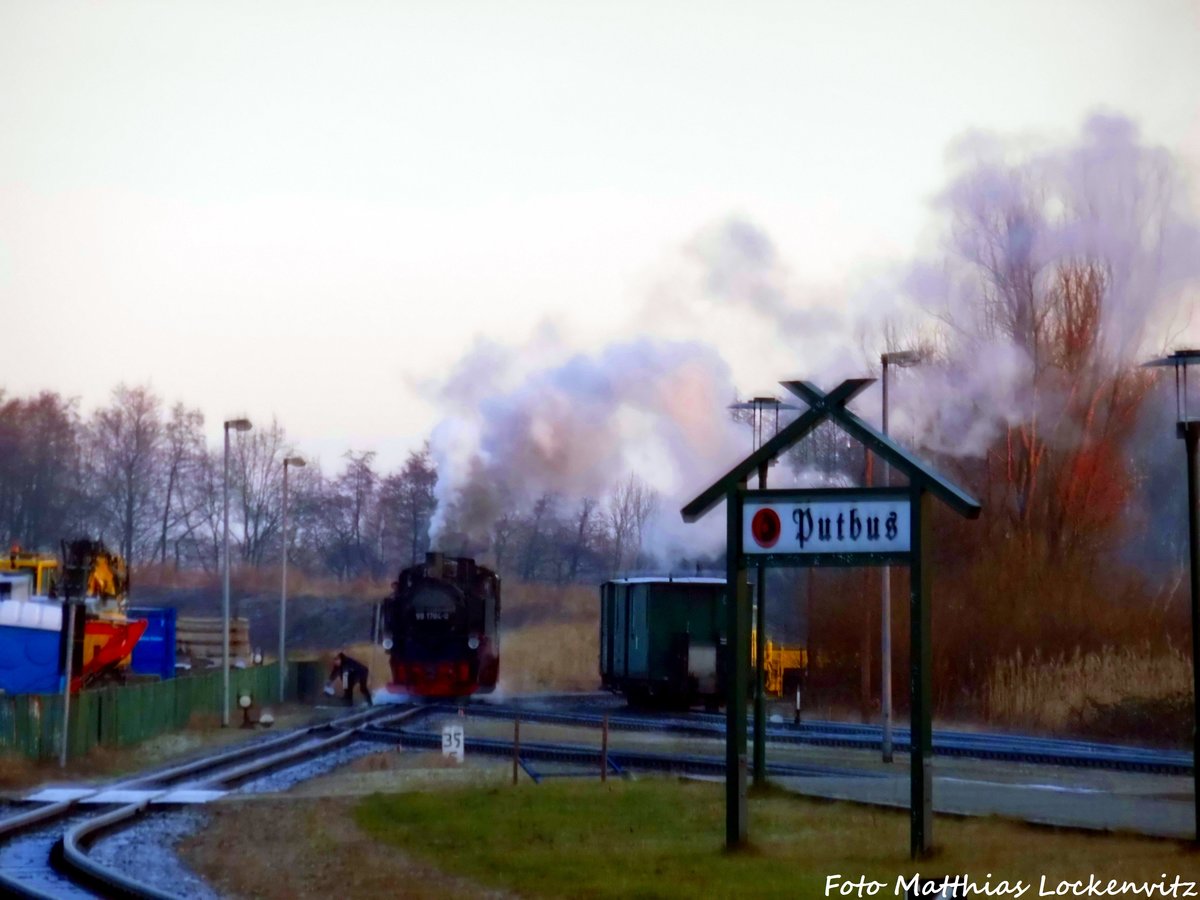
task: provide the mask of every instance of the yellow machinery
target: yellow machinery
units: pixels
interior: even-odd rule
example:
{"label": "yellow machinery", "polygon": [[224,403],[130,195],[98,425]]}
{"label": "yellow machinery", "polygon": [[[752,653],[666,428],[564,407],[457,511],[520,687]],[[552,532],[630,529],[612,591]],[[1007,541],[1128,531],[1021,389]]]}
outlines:
{"label": "yellow machinery", "polygon": [[18,545],[14,545],[7,558],[0,559],[0,571],[7,571],[30,574],[32,578],[32,594],[46,597],[55,591],[58,573],[58,562],[57,558],[30,552],[22,551]]}
{"label": "yellow machinery", "polygon": [[[764,669],[764,688],[767,695],[775,697],[783,697],[786,688],[789,692],[798,685],[808,664],[807,648],[778,645],[768,639],[765,646]],[[756,667],[756,634],[752,631],[751,646],[751,665]]]}
{"label": "yellow machinery", "polygon": [[[128,582],[127,566],[123,558],[108,551],[103,542],[80,539],[63,543],[63,574],[60,580],[60,594],[84,600],[88,621],[83,633],[81,661],[85,672],[95,665],[123,669],[130,665],[132,648],[137,639],[129,631],[126,613]],[[119,649],[124,651],[118,656],[113,656]],[[121,646],[127,642],[127,649]]]}
{"label": "yellow machinery", "polygon": [[82,539],[62,543],[62,561],[48,556],[23,551],[14,545],[8,557],[0,559],[0,570],[31,575],[33,596],[53,600],[70,599],[83,602],[83,627],[77,632],[72,691],[108,673],[125,669],[130,665],[132,648],[145,630],[146,621],[129,622],[126,613],[129,571],[123,558],[109,552],[102,542]]}
{"label": "yellow machinery", "polygon": [[105,552],[100,544],[101,550],[94,555],[87,582],[86,595],[90,597],[96,597],[104,608],[101,613],[118,613],[123,616],[125,612],[128,583],[128,574],[126,564],[122,557]]}

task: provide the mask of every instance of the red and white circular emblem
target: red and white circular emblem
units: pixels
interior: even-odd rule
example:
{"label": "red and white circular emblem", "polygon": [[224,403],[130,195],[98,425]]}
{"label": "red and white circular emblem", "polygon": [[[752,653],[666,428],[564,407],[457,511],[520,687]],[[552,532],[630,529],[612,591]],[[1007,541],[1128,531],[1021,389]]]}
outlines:
{"label": "red and white circular emblem", "polygon": [[782,529],[780,519],[777,513],[771,508],[761,508],[755,512],[751,522],[751,533],[756,543],[765,550],[774,546],[780,538]]}

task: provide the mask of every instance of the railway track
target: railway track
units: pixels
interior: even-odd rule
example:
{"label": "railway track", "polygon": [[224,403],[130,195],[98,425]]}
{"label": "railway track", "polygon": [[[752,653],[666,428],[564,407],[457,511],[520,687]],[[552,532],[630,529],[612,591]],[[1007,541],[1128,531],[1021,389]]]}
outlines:
{"label": "railway track", "polygon": [[422,713],[424,709],[383,708],[370,710],[246,745],[95,788],[43,791],[32,798],[45,798],[41,805],[0,820],[0,893],[9,896],[43,898],[110,896],[163,898],[175,896],[90,857],[86,848],[102,834],[127,827],[150,810],[210,799],[238,785],[272,772],[334,752],[354,741],[366,727],[400,721]]}
{"label": "railway track", "polygon": [[[0,895],[39,898],[118,896],[163,898],[176,896],[89,855],[88,849],[101,835],[130,827],[150,811],[204,800],[307,760],[326,757],[358,741],[427,749],[441,747],[442,734],[418,725],[426,715],[455,715],[458,705],[432,705],[377,708],[94,788],[40,793],[41,804],[0,820]],[[938,730],[934,736],[934,751],[943,755],[1172,774],[1191,773],[1191,759],[1184,754],[1079,741]],[[603,761],[596,745],[521,741],[519,763],[535,781],[557,774],[597,774]],[[725,756],[608,748],[608,770],[615,775],[626,771],[669,772],[718,777],[725,775]],[[807,722],[799,725],[772,723],[766,734],[772,743],[879,749],[879,727],[827,722]],[[648,715],[622,709],[607,714],[610,729],[720,739],[725,732],[723,716],[708,714]],[[555,710],[557,703],[517,704],[471,703],[470,716],[598,729],[605,716],[584,700],[584,709]],[[778,761],[767,764],[772,777],[884,777],[881,773],[858,769]],[[510,756],[515,751],[512,740],[466,736],[465,749],[476,755]],[[908,749],[908,729],[894,730],[896,750]]]}
{"label": "railway track", "polygon": [[[609,771],[616,773],[627,771],[650,771],[723,776],[725,772],[725,756],[652,752],[639,750],[609,748],[607,752]],[[593,745],[562,744],[521,740],[519,747],[519,757],[522,764],[535,761],[573,765],[586,772],[598,773],[602,762],[600,749]],[[442,734],[413,728],[368,726],[361,731],[362,739],[411,747],[436,748],[442,745]],[[777,777],[822,777],[826,776],[879,777],[885,776],[856,769],[816,765],[780,764],[768,764],[768,773]],[[510,756],[514,753],[514,742],[510,740],[465,736],[465,750],[489,755]],[[447,707],[435,707],[430,711],[450,714],[453,710]]]}
{"label": "railway track", "polygon": [[[946,730],[936,730],[933,735],[933,753],[943,756],[1179,775],[1192,774],[1191,753],[1070,740]],[[766,730],[768,742],[879,750],[883,733],[879,726],[817,721],[797,724],[771,723]],[[609,727],[618,730],[655,731],[700,736],[724,736],[725,730],[724,715],[705,713],[661,715],[641,714],[624,709],[608,715]],[[599,726],[605,715],[590,711],[557,711],[511,704],[471,704],[471,715],[510,718],[520,715],[523,720],[571,726]],[[901,753],[910,750],[909,728],[893,728],[893,747]]]}

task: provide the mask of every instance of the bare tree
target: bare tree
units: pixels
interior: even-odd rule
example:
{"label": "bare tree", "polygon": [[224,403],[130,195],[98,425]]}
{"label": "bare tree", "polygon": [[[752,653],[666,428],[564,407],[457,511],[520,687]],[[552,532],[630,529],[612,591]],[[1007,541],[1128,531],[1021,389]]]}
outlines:
{"label": "bare tree", "polygon": [[505,513],[496,520],[493,526],[491,544],[495,569],[500,572],[506,572],[509,559],[508,550],[514,542],[514,537],[518,530],[519,524],[519,517],[510,513]]}
{"label": "bare tree", "polygon": [[524,530],[524,546],[520,568],[521,576],[525,581],[536,581],[549,540],[548,535],[552,530],[555,519],[558,496],[552,493],[545,493],[535,501]]}
{"label": "bare tree", "polygon": [[44,392],[31,399],[4,399],[0,391],[0,537],[6,546],[15,542],[30,548],[49,549],[69,531],[78,527],[87,514],[82,493],[83,479],[80,454],[81,430],[75,402],[52,392]]}
{"label": "bare tree", "polygon": [[130,388],[122,384],[113,390],[111,406],[100,409],[93,415],[88,431],[91,492],[104,522],[116,531],[121,554],[132,561],[141,555],[142,546],[151,533],[158,483],[160,459],[159,450],[163,437],[160,399],[146,387]]}
{"label": "bare tree", "polygon": [[237,433],[231,461],[231,479],[236,492],[238,517],[241,530],[241,555],[244,561],[256,567],[263,562],[281,524],[281,497],[282,459],[286,444],[285,432],[275,419],[269,426]]}
{"label": "bare tree", "polygon": [[565,579],[574,582],[578,577],[587,552],[593,541],[593,533],[595,529],[595,515],[597,504],[593,498],[584,497],[580,502],[571,535],[565,551],[566,564]]}
{"label": "bare tree", "polygon": [[[162,451],[163,489],[161,526],[158,551],[159,563],[166,564],[168,541],[173,531],[183,525],[190,534],[188,502],[192,499],[184,488],[184,483],[198,474],[197,470],[206,452],[202,431],[204,416],[199,410],[188,409],[181,403],[176,403],[171,412],[171,418],[166,424]],[[176,550],[176,567],[180,561]]]}
{"label": "bare tree", "polygon": [[376,454],[372,451],[347,451],[344,457],[347,461],[346,469],[335,484],[335,490],[345,498],[349,517],[349,551],[351,555],[351,568],[360,572],[373,570],[377,561],[370,551],[375,542],[366,540],[366,533],[369,525],[378,477],[371,465]]}
{"label": "bare tree", "polygon": [[606,516],[612,544],[612,570],[618,572],[630,565],[636,565],[640,558],[645,526],[659,503],[658,493],[635,474],[631,473],[627,478],[617,484],[609,496],[606,509]]}
{"label": "bare tree", "polygon": [[380,485],[379,502],[383,523],[383,556],[392,564],[416,564],[429,547],[429,524],[437,504],[434,491],[437,480],[437,472],[432,460],[428,443],[419,450],[410,453],[402,469],[385,477]]}

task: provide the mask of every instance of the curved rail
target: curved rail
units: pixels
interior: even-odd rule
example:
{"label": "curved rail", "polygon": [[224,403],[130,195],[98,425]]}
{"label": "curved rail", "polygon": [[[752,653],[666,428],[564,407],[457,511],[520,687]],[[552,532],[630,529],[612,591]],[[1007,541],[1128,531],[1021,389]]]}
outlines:
{"label": "curved rail", "polygon": [[177,896],[129,878],[116,870],[91,860],[85,851],[86,843],[104,831],[111,829],[141,814],[148,808],[150,801],[146,799],[116,809],[91,819],[65,832],[56,844],[54,853],[58,858],[59,865],[68,870],[77,880],[102,889],[104,896],[153,898],[151,900],[178,900]]}
{"label": "curved rail", "polygon": [[[248,763],[199,782],[206,787],[236,783],[269,768],[278,768],[293,760],[328,752],[353,738],[357,730],[370,723],[382,724],[402,718],[413,709],[396,712],[375,708],[321,723],[306,726],[268,740],[256,741],[228,750],[98,787],[96,791],[124,789],[151,789],[179,783],[195,776],[248,759]],[[82,858],[84,863],[74,866],[74,871],[107,893],[126,891],[127,896],[165,896],[151,887],[134,882],[121,886],[124,876],[89,862],[82,848],[92,837],[135,817],[146,810],[154,798],[150,797],[97,816],[68,831],[55,846],[54,858],[69,870]],[[0,821],[0,839],[7,838],[63,817],[75,809],[82,798],[50,803]],[[0,871],[0,893],[5,895],[44,898],[53,896],[31,887]],[[333,737],[311,744],[314,734],[332,729],[337,732]],[[278,754],[268,752],[288,747]]]}
{"label": "curved rail", "polygon": [[[0,838],[17,834],[35,827],[45,822],[49,822],[67,815],[76,801],[66,800],[45,805],[0,821]],[[26,886],[0,870],[0,895],[26,897],[36,900],[58,900],[54,896]]]}
{"label": "curved rail", "polygon": [[[102,833],[121,827],[147,811],[153,797],[117,808],[109,813],[88,820],[65,832],[58,845],[61,864],[72,876],[103,889],[107,895],[150,898],[154,900],[177,900],[174,895],[129,877],[116,869],[93,860],[86,851],[86,847]],[[365,728],[407,719],[428,710],[419,708],[381,714],[375,710],[368,716],[358,715],[337,721],[340,727],[354,721],[359,723],[326,739],[292,748],[279,753],[255,759],[199,783],[204,786],[233,785],[265,771],[284,767],[293,761],[323,755],[349,742]],[[312,727],[309,731],[320,730],[328,725]]]}

